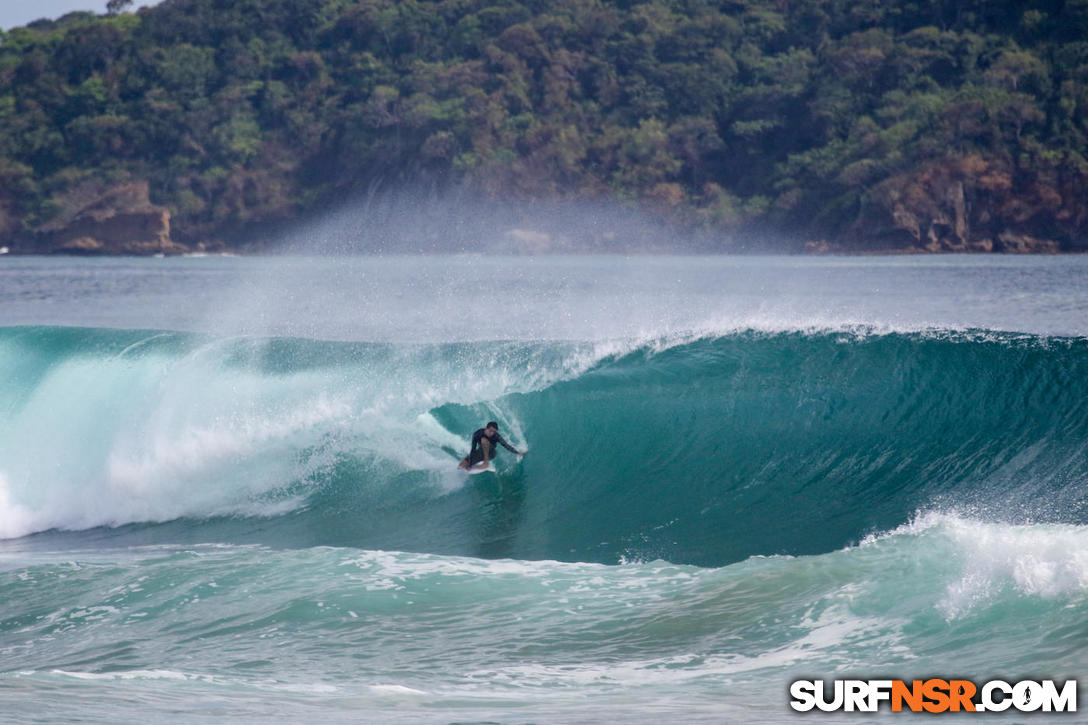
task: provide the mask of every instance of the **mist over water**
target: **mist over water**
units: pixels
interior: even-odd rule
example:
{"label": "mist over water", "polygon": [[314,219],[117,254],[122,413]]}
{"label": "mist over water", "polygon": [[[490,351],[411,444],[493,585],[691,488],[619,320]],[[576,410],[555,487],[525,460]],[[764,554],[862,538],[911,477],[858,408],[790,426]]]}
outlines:
{"label": "mist over water", "polygon": [[[1088,258],[836,258],[664,256],[470,256],[332,256],[123,260],[2,259],[0,272],[0,701],[15,718],[131,720],[207,706],[234,721],[322,719],[329,721],[623,721],[793,721],[783,693],[792,677],[1074,677],[1085,670],[1088,520]],[[472,431],[490,418],[529,456],[499,455],[500,476],[466,478],[453,469]]]}
{"label": "mist over water", "polygon": [[0,314],[5,325],[39,324],[196,331],[220,335],[270,335],[367,342],[445,342],[483,340],[565,340],[652,339],[675,334],[708,334],[750,329],[773,331],[865,327],[880,331],[984,329],[1050,335],[1088,335],[1088,259],[1081,257],[896,257],[862,258],[671,256],[534,256],[457,255],[453,256],[346,256],[80,260],[77,265],[44,258],[6,258],[0,266]]}
{"label": "mist over water", "polygon": [[382,191],[380,185],[361,197],[340,205],[314,217],[276,230],[273,237],[262,239],[268,251],[293,255],[337,256],[356,254],[379,255],[418,254],[441,255],[472,254],[534,255],[575,254],[629,254],[636,253],[679,254],[720,252],[724,249],[755,251],[760,246],[753,240],[684,232],[634,205],[585,200],[537,201],[498,200],[481,198],[478,191],[462,188],[447,189]]}

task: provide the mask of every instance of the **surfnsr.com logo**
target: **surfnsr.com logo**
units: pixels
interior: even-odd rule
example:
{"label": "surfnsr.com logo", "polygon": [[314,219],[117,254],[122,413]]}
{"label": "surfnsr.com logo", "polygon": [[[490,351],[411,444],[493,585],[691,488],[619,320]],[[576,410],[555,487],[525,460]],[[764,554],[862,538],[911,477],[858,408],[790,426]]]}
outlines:
{"label": "surfnsr.com logo", "polygon": [[955,712],[1002,712],[1010,709],[1021,712],[1077,712],[1077,680],[1067,680],[1060,686],[1053,680],[1025,680],[1014,683],[997,680],[988,681],[980,686],[969,680],[932,678],[925,680],[914,680],[909,683],[902,680],[835,680],[829,683],[819,680],[797,680],[790,684],[790,705],[794,710],[804,712],[813,711],[877,712],[885,702],[893,712],[905,711],[934,713]]}

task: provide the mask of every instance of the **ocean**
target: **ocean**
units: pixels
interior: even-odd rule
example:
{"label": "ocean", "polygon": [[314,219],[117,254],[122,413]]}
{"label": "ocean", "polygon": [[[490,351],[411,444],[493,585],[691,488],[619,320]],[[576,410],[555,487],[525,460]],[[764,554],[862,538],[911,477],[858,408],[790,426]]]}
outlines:
{"label": "ocean", "polygon": [[[565,256],[207,257],[159,259],[0,258],[0,721],[16,723],[294,722],[461,723],[855,722],[932,719],[907,713],[801,715],[790,708],[789,685],[796,679],[1076,679],[1088,672],[1088,257],[809,257]],[[525,457],[500,451],[497,475],[465,476],[455,469],[473,431],[491,419]],[[1078,715],[1004,713],[999,722],[1077,722]],[[945,714],[941,721],[985,722],[987,716]]]}

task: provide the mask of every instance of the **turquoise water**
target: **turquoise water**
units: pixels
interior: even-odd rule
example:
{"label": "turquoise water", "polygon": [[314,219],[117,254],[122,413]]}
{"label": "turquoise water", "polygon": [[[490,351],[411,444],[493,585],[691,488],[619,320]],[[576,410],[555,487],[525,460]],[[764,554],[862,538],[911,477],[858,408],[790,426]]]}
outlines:
{"label": "turquoise water", "polygon": [[[425,258],[129,260],[4,259],[0,276],[0,707],[14,722],[283,721],[449,722],[792,721],[787,684],[797,677],[1077,678],[1088,664],[1088,258]],[[453,469],[472,431],[491,418],[527,457],[500,456],[498,476],[465,477]]]}

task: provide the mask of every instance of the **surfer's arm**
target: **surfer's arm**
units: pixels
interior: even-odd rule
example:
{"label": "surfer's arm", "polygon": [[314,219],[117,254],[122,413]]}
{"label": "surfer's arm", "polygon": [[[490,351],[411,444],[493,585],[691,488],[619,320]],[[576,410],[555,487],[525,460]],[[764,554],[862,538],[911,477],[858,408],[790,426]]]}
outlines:
{"label": "surfer's arm", "polygon": [[497,441],[504,447],[511,452],[517,455],[524,455],[528,451],[520,451],[515,448],[508,443],[505,439],[500,436],[496,436]]}

